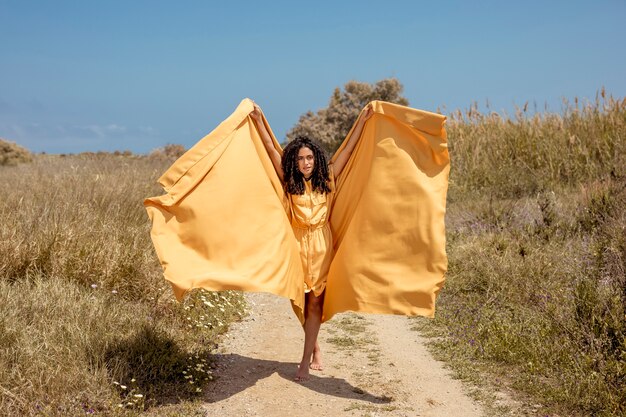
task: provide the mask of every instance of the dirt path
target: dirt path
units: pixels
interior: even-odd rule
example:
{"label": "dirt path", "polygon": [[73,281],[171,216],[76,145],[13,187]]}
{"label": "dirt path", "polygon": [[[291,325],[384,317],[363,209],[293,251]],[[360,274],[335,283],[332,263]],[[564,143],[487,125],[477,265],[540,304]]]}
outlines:
{"label": "dirt path", "polygon": [[451,379],[440,363],[434,360],[426,350],[418,333],[410,330],[406,317],[369,315],[343,314],[322,325],[320,340],[325,366],[324,372],[312,372],[312,378],[303,384],[292,381],[301,353],[303,334],[287,300],[267,294],[249,294],[248,299],[252,312],[244,321],[233,326],[221,347],[219,363],[216,373],[219,379],[207,393],[204,407],[208,416],[254,416],[273,417],[296,416],[390,416],[458,416],[469,417],[482,415],[480,407],[466,396],[459,381]]}

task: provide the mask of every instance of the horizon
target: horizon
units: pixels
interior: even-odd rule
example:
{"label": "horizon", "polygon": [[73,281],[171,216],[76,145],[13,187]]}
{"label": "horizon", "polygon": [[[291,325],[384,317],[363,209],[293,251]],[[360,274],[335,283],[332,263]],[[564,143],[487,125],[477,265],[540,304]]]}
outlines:
{"label": "horizon", "polygon": [[527,102],[531,111],[561,113],[563,100],[593,101],[602,88],[618,99],[626,96],[626,57],[617,41],[626,38],[626,3],[606,0],[592,5],[582,2],[529,2],[522,4],[501,4],[492,0],[473,5],[458,1],[424,4],[402,0],[383,6],[373,1],[305,4],[278,1],[263,5],[247,1],[232,5],[191,2],[180,5],[142,1],[127,4],[117,1],[97,5],[67,2],[33,5],[0,1],[0,36],[11,41],[0,43],[4,63],[0,68],[0,136],[38,153],[71,153],[126,150],[142,155],[171,142],[189,148],[223,121],[246,96],[259,103],[280,142],[303,113],[326,107],[334,89],[352,80],[371,83],[390,77],[399,79],[411,107],[447,115],[456,110],[466,111],[476,102],[479,109],[512,115]]}
{"label": "horizon", "polygon": [[[576,97],[570,99],[563,97],[560,102],[562,108],[558,111],[554,111],[548,107],[547,101],[540,110],[536,102],[532,104],[528,101],[519,105],[515,103],[510,113],[506,111],[499,112],[490,110],[490,105],[487,99],[482,108],[477,101],[462,109],[457,109],[444,113],[436,109],[427,111],[436,112],[445,116],[450,120],[455,114],[460,112],[465,119],[470,109],[478,110],[478,113],[492,115],[496,114],[505,120],[516,120],[516,112],[520,112],[525,117],[532,117],[536,115],[555,115],[564,116],[565,111],[572,108],[572,103],[577,108],[582,108],[586,105],[592,105],[605,99],[602,92],[604,91],[606,99],[611,98],[626,101],[626,97],[616,97],[609,93],[602,86],[592,98],[586,98],[582,100]],[[188,146],[181,143],[168,142],[147,151],[133,151],[129,149],[120,148],[116,149],[103,149],[62,152],[58,152],[36,151],[26,147],[26,149],[34,154],[58,156],[65,156],[87,154],[112,154],[122,156],[150,156],[151,153],[161,151],[168,145],[172,145],[176,146],[181,145],[188,151],[196,142]],[[20,146],[24,147],[22,144],[0,136],[0,140],[3,140],[15,143]],[[278,141],[283,147],[286,143],[286,137]],[[198,141],[211,132],[217,125],[203,135]],[[467,124],[472,121],[466,119]],[[564,109],[565,104],[570,106]],[[527,109],[523,110],[525,106]]]}

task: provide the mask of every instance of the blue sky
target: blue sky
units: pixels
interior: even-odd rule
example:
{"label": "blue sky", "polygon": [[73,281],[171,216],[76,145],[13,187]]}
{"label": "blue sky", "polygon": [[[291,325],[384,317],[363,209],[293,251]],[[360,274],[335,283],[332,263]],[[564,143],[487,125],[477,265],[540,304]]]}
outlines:
{"label": "blue sky", "polygon": [[152,1],[0,1],[0,137],[20,143],[34,151],[51,153],[125,149],[144,153],[170,142],[191,146],[233,111],[242,98],[251,97],[260,104],[280,141],[304,111],[325,107],[334,88],[352,80],[372,82],[391,76],[400,79],[411,106],[426,110],[467,108],[475,100],[482,106],[488,99],[492,109],[509,111],[527,101],[559,111],[562,97],[592,98],[603,85],[613,96],[626,97],[626,1],[536,1],[514,2],[492,1],[327,1],[305,2],[295,1],[238,2],[208,1],[166,2]]}

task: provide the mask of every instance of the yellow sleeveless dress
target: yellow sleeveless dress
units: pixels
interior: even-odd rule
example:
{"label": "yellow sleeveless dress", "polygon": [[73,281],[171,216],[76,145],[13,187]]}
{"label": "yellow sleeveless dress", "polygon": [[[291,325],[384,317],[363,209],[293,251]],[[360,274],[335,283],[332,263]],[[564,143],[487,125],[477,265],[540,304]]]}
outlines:
{"label": "yellow sleeveless dress", "polygon": [[329,220],[331,206],[334,194],[335,186],[332,163],[329,167],[331,193],[321,193],[313,191],[311,181],[305,181],[305,192],[301,195],[290,195],[291,224],[298,245],[304,276],[304,288],[306,293],[312,291],[316,296],[320,296],[325,289],[328,273],[333,256],[333,250],[332,235]]}

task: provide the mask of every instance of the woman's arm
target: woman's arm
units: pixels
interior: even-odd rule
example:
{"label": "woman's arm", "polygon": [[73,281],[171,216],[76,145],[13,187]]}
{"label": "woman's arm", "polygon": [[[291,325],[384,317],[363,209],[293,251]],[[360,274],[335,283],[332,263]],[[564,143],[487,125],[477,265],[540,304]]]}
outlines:
{"label": "woman's arm", "polygon": [[262,112],[259,106],[254,102],[254,110],[249,114],[254,121],[260,134],[260,136],[271,160],[278,175],[282,182],[284,177],[281,162],[281,156],[274,146],[272,139],[267,130],[263,121]]}
{"label": "woman's arm", "polygon": [[364,126],[368,119],[373,115],[373,110],[369,103],[362,117],[360,117],[351,135],[346,140],[346,145],[338,155],[333,164],[334,168],[333,172],[335,177],[338,177],[342,171],[350,157],[357,143],[357,141],[361,134]]}

